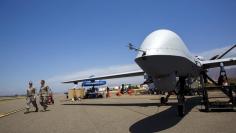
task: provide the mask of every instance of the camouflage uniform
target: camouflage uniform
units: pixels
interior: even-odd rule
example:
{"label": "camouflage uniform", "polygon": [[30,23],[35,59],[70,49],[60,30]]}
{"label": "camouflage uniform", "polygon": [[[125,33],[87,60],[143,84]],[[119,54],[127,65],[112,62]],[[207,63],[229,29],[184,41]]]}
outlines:
{"label": "camouflage uniform", "polygon": [[45,111],[48,106],[47,105],[48,98],[49,94],[49,86],[41,86],[40,90],[39,91],[40,99],[40,103],[44,110]]}
{"label": "camouflage uniform", "polygon": [[26,109],[26,113],[29,112],[30,106],[31,102],[32,104],[35,108],[36,109],[35,112],[38,112],[38,107],[36,101],[36,89],[33,87],[29,87],[27,90],[27,99],[26,97],[27,102]]}

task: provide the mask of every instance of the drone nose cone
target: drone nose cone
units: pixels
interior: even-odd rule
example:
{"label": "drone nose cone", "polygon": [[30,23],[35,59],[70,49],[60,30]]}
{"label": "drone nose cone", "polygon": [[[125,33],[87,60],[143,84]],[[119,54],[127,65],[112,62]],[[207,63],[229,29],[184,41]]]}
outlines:
{"label": "drone nose cone", "polygon": [[[147,55],[165,54],[170,54],[174,53],[175,50],[181,51],[187,54],[189,53],[188,49],[187,48],[182,40],[177,34],[172,31],[165,29],[160,29],[162,30],[157,30],[153,32],[146,37],[141,45],[140,49],[145,50]],[[137,57],[141,57],[142,55],[142,53],[139,53]],[[169,51],[171,50],[174,52],[166,52]]]}

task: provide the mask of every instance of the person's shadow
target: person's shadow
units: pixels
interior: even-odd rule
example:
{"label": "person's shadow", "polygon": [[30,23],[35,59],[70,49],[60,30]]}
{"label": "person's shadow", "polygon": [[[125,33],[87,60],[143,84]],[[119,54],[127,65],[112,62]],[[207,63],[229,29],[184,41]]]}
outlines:
{"label": "person's shadow", "polygon": [[[149,133],[158,132],[172,127],[176,125],[183,117],[179,117],[177,114],[177,104],[169,108],[168,109],[154,115],[150,116],[135,123],[129,128],[129,131],[132,133]],[[187,114],[192,108],[200,103],[201,98],[196,97],[194,98],[187,99],[186,103],[186,107],[185,110],[186,114],[184,115],[188,115]]]}

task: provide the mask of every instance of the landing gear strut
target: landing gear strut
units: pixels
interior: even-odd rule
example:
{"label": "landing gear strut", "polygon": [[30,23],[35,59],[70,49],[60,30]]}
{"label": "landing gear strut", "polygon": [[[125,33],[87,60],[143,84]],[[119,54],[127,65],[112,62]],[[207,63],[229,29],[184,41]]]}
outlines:
{"label": "landing gear strut", "polygon": [[206,72],[202,71],[204,72],[201,72],[200,79],[200,81],[202,89],[203,101],[204,106],[205,104],[205,111],[208,112],[209,110],[209,106],[208,95],[207,91],[205,87],[205,83],[207,83],[207,76]]}
{"label": "landing gear strut", "polygon": [[180,86],[179,91],[177,95],[178,103],[178,115],[181,117],[183,117],[185,113],[185,99],[184,95],[185,81],[185,77],[180,77],[179,80]]}

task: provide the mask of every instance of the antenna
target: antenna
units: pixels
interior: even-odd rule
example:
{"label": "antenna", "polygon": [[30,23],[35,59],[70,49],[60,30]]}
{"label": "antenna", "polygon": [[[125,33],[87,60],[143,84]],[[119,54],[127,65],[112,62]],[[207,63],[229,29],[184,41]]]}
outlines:
{"label": "antenna", "polygon": [[130,44],[129,42],[128,47],[130,50],[134,50],[134,47],[131,42]]}
{"label": "antenna", "polygon": [[134,47],[132,43],[129,43],[128,46],[129,49],[132,50],[136,51],[143,52],[142,56],[146,55],[146,51],[139,49]]}

